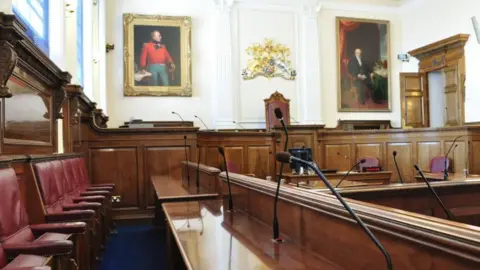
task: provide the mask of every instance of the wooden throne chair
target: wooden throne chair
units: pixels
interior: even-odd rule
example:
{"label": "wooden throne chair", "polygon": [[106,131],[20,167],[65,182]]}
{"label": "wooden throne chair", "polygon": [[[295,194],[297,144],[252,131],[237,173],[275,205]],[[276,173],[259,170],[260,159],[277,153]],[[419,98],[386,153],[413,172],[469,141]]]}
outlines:
{"label": "wooden throne chair", "polygon": [[264,100],[265,105],[266,125],[266,130],[270,130],[276,127],[281,127],[281,123],[276,117],[274,110],[278,107],[282,112],[284,121],[286,125],[290,125],[290,100],[285,98],[282,94],[277,91],[275,91],[270,97]]}

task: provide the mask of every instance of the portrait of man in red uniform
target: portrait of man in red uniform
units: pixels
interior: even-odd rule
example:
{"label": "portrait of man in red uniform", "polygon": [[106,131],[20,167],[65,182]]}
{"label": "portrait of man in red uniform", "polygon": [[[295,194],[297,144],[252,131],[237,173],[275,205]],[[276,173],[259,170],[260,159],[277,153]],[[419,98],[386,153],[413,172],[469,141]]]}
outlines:
{"label": "portrait of man in red uniform", "polygon": [[174,79],[173,78],[175,67],[174,61],[171,56],[165,44],[161,43],[162,39],[162,35],[159,30],[155,30],[151,32],[151,40],[148,42],[143,44],[143,47],[140,54],[140,59],[139,63],[140,69],[140,74],[146,74],[147,72],[151,74],[151,85],[156,86],[170,86],[170,78]]}

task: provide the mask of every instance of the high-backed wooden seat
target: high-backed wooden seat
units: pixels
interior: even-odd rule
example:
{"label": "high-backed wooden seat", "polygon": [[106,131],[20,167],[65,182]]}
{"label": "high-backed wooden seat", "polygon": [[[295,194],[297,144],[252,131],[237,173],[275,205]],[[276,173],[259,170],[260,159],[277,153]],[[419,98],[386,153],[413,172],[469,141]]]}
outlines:
{"label": "high-backed wooden seat", "polygon": [[276,117],[274,110],[278,108],[282,111],[284,121],[286,125],[290,125],[290,108],[289,104],[290,100],[285,98],[282,94],[276,91],[268,98],[264,100],[265,106],[266,126],[267,130],[273,129],[275,127],[280,127],[281,125],[280,121]]}

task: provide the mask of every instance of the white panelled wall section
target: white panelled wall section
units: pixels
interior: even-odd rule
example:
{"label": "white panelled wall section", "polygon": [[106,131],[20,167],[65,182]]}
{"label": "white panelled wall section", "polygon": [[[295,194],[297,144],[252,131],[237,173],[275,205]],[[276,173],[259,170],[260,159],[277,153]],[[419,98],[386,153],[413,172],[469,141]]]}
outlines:
{"label": "white panelled wall section", "polygon": [[[480,72],[480,46],[476,41],[470,19],[474,15],[480,20],[480,0],[407,0],[403,1],[383,0],[323,0],[157,0],[50,0],[50,33],[50,56],[55,63],[72,74],[74,84],[77,77],[77,27],[75,13],[66,12],[66,3],[83,2],[83,23],[84,92],[110,116],[109,127],[116,127],[132,118],[147,120],[179,120],[170,111],[178,111],[185,120],[195,121],[195,125],[204,128],[194,115],[200,116],[210,128],[234,128],[233,120],[248,128],[265,128],[264,101],[273,91],[279,91],[291,100],[291,116],[303,124],[324,124],[328,127],[334,127],[339,119],[374,119],[391,120],[393,126],[401,127],[399,72],[417,71],[417,62],[412,58],[408,64],[398,61],[396,55],[461,32],[472,35],[466,47],[467,69],[466,117],[468,122],[480,121],[480,107],[475,105],[480,102],[480,76],[475,75]],[[122,17],[124,13],[153,14],[193,17],[192,36],[193,97],[123,97],[123,24]],[[379,113],[350,113],[337,111],[337,90],[338,86],[337,69],[336,16],[390,21],[390,78],[392,111]],[[254,43],[263,43],[265,37],[286,45],[292,50],[290,58],[297,73],[297,80],[289,81],[279,78],[268,79],[261,77],[251,80],[242,80],[241,73],[248,60],[245,49]],[[11,0],[0,2],[0,10],[11,14]],[[115,49],[107,54],[105,50],[106,43],[115,44]]]}

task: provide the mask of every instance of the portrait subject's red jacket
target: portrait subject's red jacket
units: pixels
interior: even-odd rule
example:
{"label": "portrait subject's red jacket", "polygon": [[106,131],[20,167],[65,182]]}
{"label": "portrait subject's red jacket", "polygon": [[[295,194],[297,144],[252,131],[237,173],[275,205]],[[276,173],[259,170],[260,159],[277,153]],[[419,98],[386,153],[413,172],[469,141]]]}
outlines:
{"label": "portrait subject's red jacket", "polygon": [[140,57],[140,67],[146,69],[147,65],[154,64],[167,64],[173,62],[173,60],[170,55],[165,45],[161,45],[161,47],[159,48],[155,48],[155,44],[153,42],[149,42],[144,44]]}

